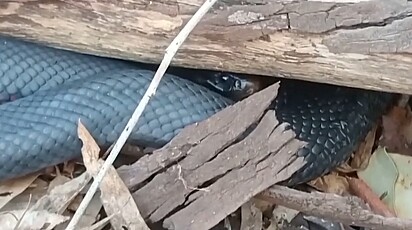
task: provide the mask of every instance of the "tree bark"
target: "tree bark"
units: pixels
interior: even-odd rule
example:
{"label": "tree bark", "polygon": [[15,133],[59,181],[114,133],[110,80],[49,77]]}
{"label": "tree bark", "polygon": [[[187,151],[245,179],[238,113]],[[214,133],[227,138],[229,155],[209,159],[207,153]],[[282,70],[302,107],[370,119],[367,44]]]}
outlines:
{"label": "tree bark", "polygon": [[[322,1],[258,0],[233,1],[219,1],[213,10],[209,12],[182,47],[172,64],[179,66],[222,70],[236,72],[287,77],[334,84],[395,92],[408,93],[412,90],[412,80],[410,76],[412,59],[409,55],[412,51],[412,2],[404,0],[343,1],[339,0]],[[0,33],[47,43],[57,47],[106,56],[152,63],[159,63],[169,43],[203,2],[202,0],[153,1],[137,0],[58,0],[52,1],[30,0],[15,0],[0,3]]]}
{"label": "tree bark", "polygon": [[167,229],[210,229],[215,226],[230,213],[235,211],[246,202],[274,184],[287,180],[307,163],[305,159],[296,155],[297,151],[308,143],[298,140],[292,130],[287,130],[285,125],[276,120],[275,111],[267,111],[268,107],[277,95],[279,84],[273,85],[225,109],[206,120],[187,127],[180,133],[167,145],[140,159],[129,166],[123,166],[118,169],[119,175],[133,193],[133,197],[143,217],[153,223],[161,223]]}

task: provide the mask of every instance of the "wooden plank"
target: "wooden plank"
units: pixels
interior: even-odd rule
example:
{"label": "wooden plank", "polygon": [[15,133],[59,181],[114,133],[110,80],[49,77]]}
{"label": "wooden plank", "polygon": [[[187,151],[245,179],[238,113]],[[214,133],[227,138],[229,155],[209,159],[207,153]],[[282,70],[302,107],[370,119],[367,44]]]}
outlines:
{"label": "wooden plank", "polygon": [[[184,45],[174,60],[172,64],[185,67],[194,67],[273,76],[280,76],[334,84],[395,92],[410,93],[412,88],[411,68],[412,60],[410,54],[412,50],[412,1],[390,0],[351,1],[331,0],[327,1],[253,0],[235,1],[220,1],[213,11],[209,12]],[[168,44],[202,3],[202,0],[150,1],[140,0],[70,0],[50,1],[32,0],[28,1],[15,0],[0,3],[0,33],[44,42],[54,46],[88,53],[152,63],[159,63]]]}

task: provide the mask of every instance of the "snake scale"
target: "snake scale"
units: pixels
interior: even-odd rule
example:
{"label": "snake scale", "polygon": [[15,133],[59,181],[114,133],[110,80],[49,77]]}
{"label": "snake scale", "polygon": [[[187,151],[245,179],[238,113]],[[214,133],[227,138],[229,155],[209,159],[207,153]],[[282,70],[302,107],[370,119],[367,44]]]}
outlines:
{"label": "snake scale", "polygon": [[[151,81],[155,72],[140,67],[136,63],[72,52],[10,37],[0,37],[0,181],[24,175],[80,156],[80,152],[82,144],[77,135],[77,124],[79,117],[100,146],[107,146],[113,143],[120,134]],[[295,173],[288,183],[292,185],[308,181],[326,173],[347,159],[353,150],[379,118],[391,102],[393,94],[283,79],[281,84],[278,95],[272,106],[280,123],[286,122],[301,140],[309,143],[297,152],[309,162],[303,169]],[[129,139],[130,143],[153,148],[161,147],[169,141],[183,128],[193,123],[202,121],[235,102],[195,82],[167,73],[161,82],[156,95],[152,97],[141,118]]]}

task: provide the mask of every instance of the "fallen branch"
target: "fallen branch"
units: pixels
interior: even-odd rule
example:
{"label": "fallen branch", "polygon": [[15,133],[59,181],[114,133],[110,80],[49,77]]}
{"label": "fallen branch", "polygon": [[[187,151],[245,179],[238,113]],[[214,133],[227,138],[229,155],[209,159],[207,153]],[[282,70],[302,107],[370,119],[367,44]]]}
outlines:
{"label": "fallen branch", "polygon": [[372,213],[367,207],[367,206],[360,198],[352,196],[344,197],[329,193],[307,193],[281,186],[275,185],[257,196],[258,198],[283,206],[303,212],[308,215],[315,216],[350,225],[354,225],[376,229],[381,229],[404,230],[409,229],[412,224],[412,220],[403,219],[392,217],[385,217]]}

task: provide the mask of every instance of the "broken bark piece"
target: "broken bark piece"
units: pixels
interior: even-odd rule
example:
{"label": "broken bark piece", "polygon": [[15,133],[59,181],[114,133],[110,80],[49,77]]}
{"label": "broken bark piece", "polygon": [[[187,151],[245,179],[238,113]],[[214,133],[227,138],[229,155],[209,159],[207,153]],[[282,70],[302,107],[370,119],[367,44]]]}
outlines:
{"label": "broken bark piece", "polygon": [[[276,83],[244,100],[226,108],[202,122],[189,126],[184,129],[165,146],[161,149],[155,151],[150,155],[146,155],[130,166],[123,166],[118,169],[120,175],[129,188],[133,188],[161,170],[189,155],[193,152],[197,154],[191,157],[206,158],[199,161],[201,162],[213,158],[218,152],[227,147],[237,139],[254,123],[258,121],[277,95],[277,90],[280,83]],[[205,144],[209,147],[204,148]],[[194,164],[192,168],[197,167]]]}
{"label": "broken bark piece", "polygon": [[311,215],[346,224],[353,225],[375,229],[387,229],[400,230],[409,229],[412,224],[412,220],[390,217],[386,217],[375,214],[367,208],[367,206],[360,198],[353,196],[349,196],[345,197],[334,194],[322,193],[317,192],[311,193],[303,192],[282,186],[275,185],[258,195],[258,198],[280,205],[303,212],[307,215]]}
{"label": "broken bark piece", "polygon": [[[157,218],[157,214],[162,210],[171,206],[171,197],[176,197],[184,193],[186,200],[181,200],[183,208],[166,219],[164,226],[170,229],[210,229],[229,213],[233,212],[243,204],[256,195],[272,185],[288,179],[304,165],[303,158],[298,158],[294,153],[305,144],[294,138],[295,134],[291,130],[285,131],[284,125],[278,125],[273,113],[267,112],[256,129],[244,140],[231,146],[219,154],[212,161],[206,162],[198,169],[184,172],[182,178],[188,185],[178,183],[173,184],[174,189],[169,192],[169,196],[157,210],[152,214],[151,218]],[[146,196],[150,190],[142,191],[138,190],[135,195]],[[201,186],[205,183],[211,184],[198,190],[194,185]],[[192,185],[195,189],[188,187]]]}
{"label": "broken bark piece", "polygon": [[298,158],[294,153],[306,143],[297,140],[292,130],[285,130],[286,124],[280,124],[276,119],[275,111],[267,110],[277,95],[279,82],[221,111],[206,120],[183,129],[169,144],[147,156],[142,158],[132,165],[122,167],[118,170],[122,178],[130,188],[137,189],[133,195],[143,216],[152,222],[163,222],[164,227],[171,229],[210,229],[254,196],[274,184],[285,180],[302,167],[305,163],[303,158]]}
{"label": "broken bark piece", "polygon": [[[339,0],[319,1],[295,0],[251,0],[239,1],[219,1],[213,9],[206,14],[187,39],[173,60],[172,65],[263,75],[276,75],[326,83],[405,93],[411,93],[412,81],[410,77],[412,59],[406,55],[412,53],[412,43],[410,37],[412,26],[412,1],[398,0],[343,1]],[[96,1],[80,0],[50,1],[31,0],[29,1],[1,1],[0,6],[0,33],[51,44],[56,47],[100,55],[151,63],[160,63],[165,49],[203,2],[199,0],[154,1],[138,0],[119,1],[115,0]]]}

